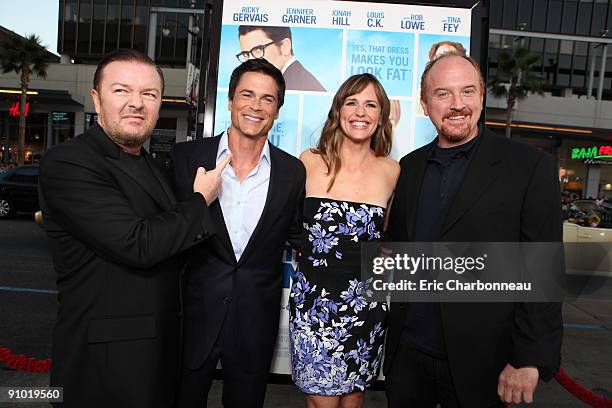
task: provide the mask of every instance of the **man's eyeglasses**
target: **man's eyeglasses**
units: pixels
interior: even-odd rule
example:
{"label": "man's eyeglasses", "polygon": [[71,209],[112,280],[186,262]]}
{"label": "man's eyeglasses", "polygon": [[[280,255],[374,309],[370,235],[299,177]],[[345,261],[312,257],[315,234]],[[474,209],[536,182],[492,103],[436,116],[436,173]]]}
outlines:
{"label": "man's eyeglasses", "polygon": [[277,42],[278,41],[272,41],[266,44],[260,45],[254,47],[248,51],[242,51],[237,54],[236,53],[236,57],[240,62],[244,62],[252,58],[264,58],[265,48]]}

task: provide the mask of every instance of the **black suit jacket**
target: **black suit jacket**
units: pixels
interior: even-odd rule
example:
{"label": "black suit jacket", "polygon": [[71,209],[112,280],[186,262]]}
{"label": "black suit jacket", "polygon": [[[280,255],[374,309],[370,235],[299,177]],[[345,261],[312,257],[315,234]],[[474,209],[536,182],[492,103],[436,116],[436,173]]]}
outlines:
{"label": "black suit jacket", "polygon": [[[228,323],[233,334],[235,353],[243,363],[243,368],[249,372],[269,370],[278,329],[282,283],[282,252],[288,239],[296,245],[301,237],[301,209],[304,195],[305,169],[300,161],[270,144],[271,172],[266,202],[260,219],[239,261],[235,257],[226,227],[219,200],[215,200],[210,206],[211,214],[217,225],[217,234],[205,244],[195,248],[184,278],[184,308],[183,361],[186,367],[199,368],[209,355],[223,325]],[[173,161],[179,195],[187,194],[198,167],[214,169],[220,136],[175,145]]]}
{"label": "black suit jacket", "polygon": [[324,93],[326,90],[322,85],[299,61],[295,60],[285,71],[283,74],[285,81],[287,90],[319,91]]}
{"label": "black suit jacket", "polygon": [[[562,242],[562,224],[558,178],[552,157],[528,145],[509,140],[483,128],[480,135],[481,139],[445,221],[440,242],[512,242],[527,241]],[[500,401],[497,395],[497,379],[507,362],[517,367],[532,365],[539,367],[541,379],[549,380],[559,368],[562,336],[561,304],[556,303],[442,303],[441,314],[450,369],[462,406],[473,408],[490,406]],[[388,239],[398,242],[413,241],[417,207],[427,159],[437,140],[407,155],[400,161],[401,171],[389,220]],[[385,360],[385,374],[390,371],[405,319],[406,304],[393,303],[390,311]]]}
{"label": "black suit jacket", "polygon": [[[212,224],[202,195],[191,193],[184,202],[177,202],[168,181],[156,168],[138,174],[126,154],[108,138],[100,126],[95,125],[84,134],[71,141],[52,148],[43,158],[40,170],[40,190],[41,204],[57,277],[59,293],[59,310],[53,338],[51,386],[64,386],[64,407],[167,407],[172,404],[177,380],[179,348],[179,275],[186,259],[175,255],[207,238]],[[142,148],[143,159],[151,163],[148,153]],[[153,190],[151,183],[159,183]]]}

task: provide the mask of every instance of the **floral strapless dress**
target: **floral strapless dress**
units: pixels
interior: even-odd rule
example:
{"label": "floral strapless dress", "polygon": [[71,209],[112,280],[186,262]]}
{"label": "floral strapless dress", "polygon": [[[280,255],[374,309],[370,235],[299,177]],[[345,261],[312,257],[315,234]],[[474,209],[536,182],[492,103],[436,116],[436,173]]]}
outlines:
{"label": "floral strapless dress", "polygon": [[342,201],[325,198],[307,197],[304,203],[304,225],[306,238],[296,277],[292,285],[289,303],[290,307],[290,349],[294,382],[304,393],[328,396],[335,396],[366,389],[377,377],[382,356],[387,308],[386,303],[372,301],[371,296],[370,281],[364,282],[360,280],[361,242],[380,240],[384,218],[384,208],[370,204]]}

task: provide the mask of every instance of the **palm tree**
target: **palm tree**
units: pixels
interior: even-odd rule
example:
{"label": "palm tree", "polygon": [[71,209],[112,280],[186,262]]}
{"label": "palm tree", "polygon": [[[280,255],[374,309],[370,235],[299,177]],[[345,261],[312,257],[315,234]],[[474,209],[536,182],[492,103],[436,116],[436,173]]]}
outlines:
{"label": "palm tree", "polygon": [[48,54],[46,48],[42,45],[38,36],[32,34],[25,38],[17,35],[8,37],[4,42],[0,43],[0,65],[4,74],[14,70],[20,77],[21,93],[19,107],[20,114],[19,121],[18,152],[18,165],[24,164],[25,149],[25,123],[26,97],[30,82],[30,75],[33,73],[44,79],[47,75],[48,61]]}
{"label": "palm tree", "polygon": [[506,97],[507,104],[506,113],[506,137],[511,138],[511,128],[515,106],[517,101],[524,100],[530,92],[542,95],[544,80],[542,76],[535,73],[534,68],[538,62],[539,57],[530,53],[528,49],[523,47],[519,47],[511,51],[505,50],[499,54],[498,58],[497,73],[489,79],[488,85],[490,92],[497,97]]}

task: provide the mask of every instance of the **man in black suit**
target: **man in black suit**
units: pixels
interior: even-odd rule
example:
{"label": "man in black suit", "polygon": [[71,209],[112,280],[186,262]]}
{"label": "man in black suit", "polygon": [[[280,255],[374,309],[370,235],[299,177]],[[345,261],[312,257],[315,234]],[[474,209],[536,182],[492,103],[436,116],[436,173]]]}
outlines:
{"label": "man in black suit", "polygon": [[[482,108],[485,85],[477,63],[469,57],[446,54],[428,64],[423,74],[421,85],[421,105],[439,132],[435,141],[403,157],[388,229],[390,240],[400,242],[512,242],[529,241],[560,242],[562,238],[559,186],[552,157],[529,146],[496,135],[478,123]],[[435,407],[438,402],[444,408],[472,408],[504,406],[503,402],[510,403],[532,402],[538,379],[549,380],[559,368],[562,336],[562,323],[560,303],[394,303],[391,307],[385,359],[386,388],[390,407]]]}
{"label": "man in black suit", "polygon": [[320,83],[295,57],[292,42],[292,35],[290,27],[266,26],[240,26],[238,29],[241,52],[236,55],[240,61],[245,61],[252,58],[265,58],[283,73],[287,90],[297,90],[325,92],[325,88]]}
{"label": "man in black suit", "polygon": [[207,207],[216,197],[220,182],[219,171],[199,175],[182,201],[177,201],[169,183],[142,146],[152,133],[158,118],[164,84],[162,71],[146,56],[137,51],[121,49],[104,56],[97,68],[91,93],[99,122],[75,139],[55,147],[45,154],[40,167],[40,200],[53,257],[59,292],[59,311],[53,335],[51,386],[64,387],[64,407],[119,407],[132,408],[170,407],[175,399],[179,365],[180,305],[179,275],[186,259],[175,256],[206,239],[212,233],[214,224]]}
{"label": "man in black suit", "polygon": [[185,273],[183,356],[183,370],[179,402],[180,407],[201,407],[205,405],[215,369],[220,360],[223,371],[223,403],[225,407],[259,407],[263,405],[269,371],[278,330],[282,284],[282,253],[287,240],[297,245],[301,234],[301,208],[304,194],[305,170],[300,161],[269,143],[267,137],[283,103],[285,87],[281,72],[264,59],[252,59],[235,68],[230,80],[228,108],[231,112],[231,125],[227,132],[219,136],[176,145],[174,152],[175,174],[179,192],[188,196],[190,184],[198,168],[212,169],[231,153],[231,165],[224,168],[219,198],[211,207],[212,216],[220,226],[215,237],[194,249],[191,262]]}

